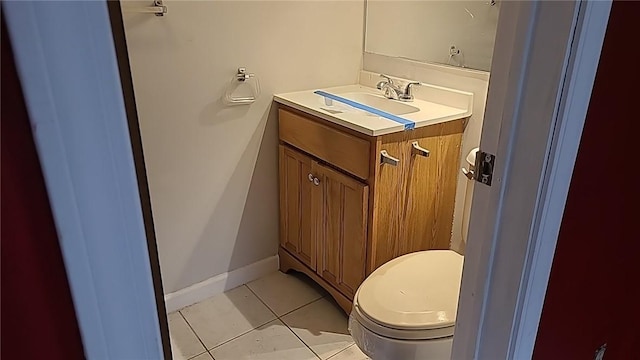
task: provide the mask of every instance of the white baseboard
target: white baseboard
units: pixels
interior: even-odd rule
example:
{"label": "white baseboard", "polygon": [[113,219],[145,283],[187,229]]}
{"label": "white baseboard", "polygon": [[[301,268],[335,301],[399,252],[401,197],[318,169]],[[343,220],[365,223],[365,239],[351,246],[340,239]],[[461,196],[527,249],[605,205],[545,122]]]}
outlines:
{"label": "white baseboard", "polygon": [[165,304],[167,313],[172,312],[201,301],[207,298],[221,293],[277,271],[279,267],[279,259],[278,254],[274,256],[258,261],[238,269],[218,275],[180,290],[165,295]]}

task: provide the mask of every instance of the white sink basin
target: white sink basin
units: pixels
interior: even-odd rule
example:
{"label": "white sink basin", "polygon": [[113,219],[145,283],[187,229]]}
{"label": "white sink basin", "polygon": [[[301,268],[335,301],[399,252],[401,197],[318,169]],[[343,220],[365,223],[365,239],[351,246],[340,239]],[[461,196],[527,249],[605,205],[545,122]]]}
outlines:
{"label": "white sink basin", "polygon": [[411,113],[418,112],[420,109],[407,103],[402,102],[395,100],[388,99],[381,95],[376,95],[363,92],[348,92],[339,94],[339,96],[356,102],[391,114],[398,115],[410,114]]}
{"label": "white sink basin", "polygon": [[381,92],[374,87],[379,78],[377,74],[364,72],[360,78],[366,86],[358,84],[319,89],[314,89],[274,95],[274,100],[287,106],[370,136],[379,136],[463,118],[470,116],[473,102],[473,94],[456,90],[425,84],[415,89],[415,98],[413,102],[403,102],[385,98]]}

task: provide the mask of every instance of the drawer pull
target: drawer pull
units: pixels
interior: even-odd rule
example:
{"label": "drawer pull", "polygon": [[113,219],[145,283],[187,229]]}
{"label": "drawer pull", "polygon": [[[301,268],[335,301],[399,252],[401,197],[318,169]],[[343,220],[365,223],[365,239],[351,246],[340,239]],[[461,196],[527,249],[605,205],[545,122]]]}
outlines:
{"label": "drawer pull", "polygon": [[380,154],[381,154],[381,164],[388,164],[393,166],[397,166],[398,165],[400,161],[396,158],[389,155],[386,150],[382,150]]}
{"label": "drawer pull", "polygon": [[426,157],[429,157],[430,153],[430,151],[426,149],[421,147],[417,141],[414,141],[412,144],[412,154]]}
{"label": "drawer pull", "polygon": [[312,182],[314,181],[314,177],[313,174],[309,173],[308,176],[309,181]]}

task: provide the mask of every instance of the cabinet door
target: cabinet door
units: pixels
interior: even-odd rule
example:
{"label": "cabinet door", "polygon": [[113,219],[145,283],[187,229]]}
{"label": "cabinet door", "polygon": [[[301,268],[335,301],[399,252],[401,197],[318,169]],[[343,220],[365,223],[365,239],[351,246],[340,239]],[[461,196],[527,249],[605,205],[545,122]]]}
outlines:
{"label": "cabinet door", "polygon": [[[400,255],[416,251],[432,249],[449,249],[452,232],[453,218],[457,180],[459,171],[458,167],[460,154],[461,133],[448,133],[421,138],[408,141],[405,145],[411,154],[408,158],[407,171],[405,179],[405,187],[406,191],[404,221],[404,240],[400,245]],[[413,141],[417,141],[421,147],[430,151],[428,158],[411,152]]]}
{"label": "cabinet door", "polygon": [[314,220],[317,216],[314,212],[314,198],[320,190],[313,185],[313,178],[309,178],[312,173],[313,160],[309,157],[288,147],[280,145],[279,165],[280,179],[280,245],[302,262],[314,270],[316,269],[316,221]]}
{"label": "cabinet door", "polygon": [[318,274],[348,297],[352,299],[358,287],[365,277],[368,207],[368,186],[350,177],[322,165],[315,165],[316,173],[320,181],[320,186],[323,191],[323,198],[320,206],[321,212],[320,217],[318,253]]}
{"label": "cabinet door", "polygon": [[404,190],[403,181],[406,165],[405,142],[401,133],[390,137],[379,144],[378,149],[386,151],[390,155],[401,160],[397,165],[385,164],[378,164],[374,194],[375,192],[374,224],[371,236],[370,262],[368,266],[368,273],[370,273],[381,265],[398,256],[399,252],[399,247],[402,242],[404,199]]}

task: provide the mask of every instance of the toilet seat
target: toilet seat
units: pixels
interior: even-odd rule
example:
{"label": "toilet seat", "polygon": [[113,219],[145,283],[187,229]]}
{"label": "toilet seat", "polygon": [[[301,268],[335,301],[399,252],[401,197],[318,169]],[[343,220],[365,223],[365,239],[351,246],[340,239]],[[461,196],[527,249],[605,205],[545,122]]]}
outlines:
{"label": "toilet seat", "polygon": [[438,339],[449,337],[452,337],[454,332],[454,326],[451,326],[437,329],[417,330],[404,330],[396,329],[384,326],[372,320],[367,316],[363,314],[356,301],[354,302],[354,306],[350,316],[356,322],[370,331],[384,338],[400,340],[416,341]]}
{"label": "toilet seat", "polygon": [[463,261],[463,257],[452,250],[431,250],[408,254],[392,260],[378,268],[362,283],[355,296],[353,316],[366,327],[379,335],[396,339],[431,339],[452,336],[454,331]]}

